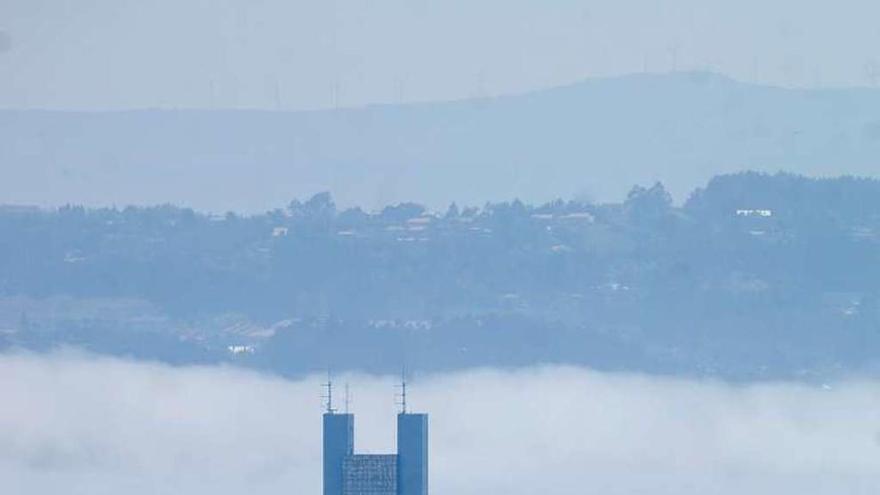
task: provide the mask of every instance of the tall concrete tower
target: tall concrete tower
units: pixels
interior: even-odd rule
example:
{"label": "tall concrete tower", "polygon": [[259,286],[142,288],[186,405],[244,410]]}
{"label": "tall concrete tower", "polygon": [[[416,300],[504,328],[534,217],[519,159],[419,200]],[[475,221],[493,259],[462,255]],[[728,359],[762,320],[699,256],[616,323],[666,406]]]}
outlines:
{"label": "tall concrete tower", "polygon": [[343,495],[344,475],[343,465],[346,459],[354,454],[354,417],[346,411],[346,414],[337,414],[333,406],[333,384],[328,370],[328,379],[324,386],[326,390],[325,401],[325,412],[323,416],[323,495]]}
{"label": "tall concrete tower", "polygon": [[345,459],[353,455],[354,447],[354,416],[350,414],[340,414],[330,411],[323,414],[323,495],[343,495],[343,487],[344,477],[343,466]]}
{"label": "tall concrete tower", "polygon": [[397,454],[354,454],[354,415],[347,413],[338,415],[332,405],[332,384],[328,378],[326,400],[326,411],[323,417],[323,495],[428,495],[428,425],[427,414],[412,414],[406,410],[406,383],[402,383],[402,409],[397,418]]}
{"label": "tall concrete tower", "polygon": [[397,495],[428,495],[428,415],[408,413],[404,410],[397,416]]}

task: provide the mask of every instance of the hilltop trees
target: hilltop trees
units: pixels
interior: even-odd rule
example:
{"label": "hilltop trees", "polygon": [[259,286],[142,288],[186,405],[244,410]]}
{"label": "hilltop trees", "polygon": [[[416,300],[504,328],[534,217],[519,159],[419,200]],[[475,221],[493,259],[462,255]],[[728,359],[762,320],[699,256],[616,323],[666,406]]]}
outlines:
{"label": "hilltop trees", "polygon": [[[725,346],[741,345],[742,331],[769,346],[835,331],[872,343],[880,316],[873,303],[880,298],[880,182],[849,178],[819,180],[788,175],[737,174],[715,178],[679,208],[661,183],[633,189],[623,203],[598,205],[559,200],[533,206],[518,200],[461,208],[453,203],[445,213],[433,212],[416,203],[400,203],[372,213],[353,207],[340,212],[328,192],[258,216],[208,215],[173,206],[88,209],[76,206],[41,212],[0,211],[0,328],[21,328],[22,307],[4,308],[4,301],[70,299],[72,309],[94,300],[112,307],[115,301],[145,301],[159,312],[131,319],[88,321],[75,312],[27,310],[29,327],[92,339],[112,330],[117,336],[148,322],[198,333],[206,343],[219,338],[225,330],[193,324],[231,312],[264,325],[297,320],[310,329],[293,340],[306,355],[331,330],[343,341],[389,339],[388,327],[421,335],[431,327],[431,345],[446,350],[512,345],[504,338],[544,341],[530,332],[559,332],[571,339],[571,355],[588,355],[585,338],[636,338],[658,348],[704,346],[705,355],[726,355]],[[817,356],[815,347],[795,356]],[[486,327],[513,323],[517,329]],[[467,342],[469,337],[497,341]],[[349,332],[365,332],[356,339]],[[416,322],[408,327],[397,320]]]}

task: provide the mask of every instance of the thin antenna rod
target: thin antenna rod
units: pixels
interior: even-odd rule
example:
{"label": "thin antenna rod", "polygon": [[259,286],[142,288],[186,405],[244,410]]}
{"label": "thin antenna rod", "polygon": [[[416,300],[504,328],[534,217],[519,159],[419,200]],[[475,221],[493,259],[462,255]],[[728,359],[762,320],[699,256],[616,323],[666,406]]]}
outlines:
{"label": "thin antenna rod", "polygon": [[276,110],[281,110],[282,106],[281,90],[279,81],[277,77],[274,80],[274,101]]}
{"label": "thin antenna rod", "polygon": [[351,397],[350,393],[349,384],[347,381],[345,384],[345,414],[350,414],[350,407]]}
{"label": "thin antenna rod", "polygon": [[332,380],[331,373],[328,369],[327,376],[327,382],[321,385],[326,388],[326,394],[321,397],[325,399],[325,412],[328,414],[333,414],[337,411],[333,408],[332,397]]}
{"label": "thin antenna rod", "polygon": [[406,377],[406,373],[405,368],[401,374],[401,411],[402,415],[407,413],[407,400]]}

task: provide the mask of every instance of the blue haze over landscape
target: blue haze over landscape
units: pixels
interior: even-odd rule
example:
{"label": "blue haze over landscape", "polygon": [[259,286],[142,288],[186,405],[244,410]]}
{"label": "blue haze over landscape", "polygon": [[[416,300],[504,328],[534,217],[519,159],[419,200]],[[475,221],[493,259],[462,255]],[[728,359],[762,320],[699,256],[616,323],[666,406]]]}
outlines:
{"label": "blue haze over landscape", "polygon": [[35,111],[0,111],[0,159],[8,166],[0,190],[10,202],[54,206],[70,203],[98,206],[171,203],[214,212],[262,212],[328,189],[342,206],[358,206],[370,210],[409,200],[443,211],[452,202],[481,205],[487,201],[547,202],[560,197],[600,202],[620,201],[634,184],[662,181],[680,203],[715,174],[745,170],[786,171],[816,176],[877,175],[876,158],[880,152],[880,91],[869,89],[787,89],[742,83],[712,73],[642,74],[596,80],[514,96],[456,102],[371,106],[363,108],[304,112],[206,110],[151,110],[99,113]]}
{"label": "blue haze over landscape", "polygon": [[[0,429],[0,491],[18,494],[301,494],[362,495],[350,486],[404,483],[440,495],[512,494],[876,494],[880,485],[880,47],[879,4],[865,0],[828,3],[682,0],[450,2],[403,1],[8,0],[0,3]],[[414,413],[407,447],[395,451],[394,415],[406,410],[396,378],[403,371]],[[342,426],[335,445],[356,444],[322,459],[321,412]],[[337,410],[318,396],[331,379],[337,384]],[[347,431],[348,411],[358,415],[353,438]]]}

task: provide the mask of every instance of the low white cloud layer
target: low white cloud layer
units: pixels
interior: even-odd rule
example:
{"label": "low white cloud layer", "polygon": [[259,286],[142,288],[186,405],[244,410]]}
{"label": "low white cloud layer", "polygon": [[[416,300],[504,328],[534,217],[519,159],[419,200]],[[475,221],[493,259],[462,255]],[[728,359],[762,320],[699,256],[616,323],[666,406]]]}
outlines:
{"label": "low white cloud layer", "polygon": [[[603,374],[576,368],[540,368],[514,371],[480,370],[416,378],[412,388],[411,405],[430,414],[432,495],[507,494],[807,494],[875,494],[880,490],[880,382],[855,380],[822,387],[794,384],[735,385],[641,376]],[[196,367],[180,368],[69,354],[47,356],[9,355],[0,357],[0,474],[6,494],[320,494],[320,376],[293,382],[230,368]],[[394,445],[394,377],[346,376],[336,380],[351,383],[356,421],[356,447],[361,451],[390,453]]]}

